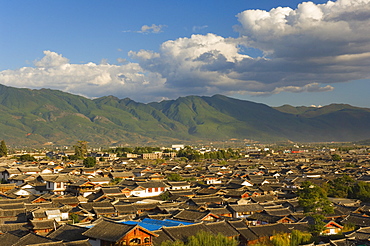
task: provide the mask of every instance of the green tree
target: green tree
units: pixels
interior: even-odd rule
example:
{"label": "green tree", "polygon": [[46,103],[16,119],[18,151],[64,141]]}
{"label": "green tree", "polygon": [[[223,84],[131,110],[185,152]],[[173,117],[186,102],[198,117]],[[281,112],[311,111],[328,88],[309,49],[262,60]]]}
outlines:
{"label": "green tree", "polygon": [[310,225],[310,230],[314,236],[318,236],[323,231],[325,224],[324,219],[325,221],[325,216],[321,215],[323,214],[315,213],[317,214],[311,214],[311,216],[310,216],[313,220],[313,224]]}
{"label": "green tree", "polygon": [[122,181],[122,178],[114,178],[108,183],[111,185],[116,185]]}
{"label": "green tree", "polygon": [[167,180],[172,181],[181,181],[185,179],[180,175],[181,174],[176,173],[169,173],[167,176]]}
{"label": "green tree", "polygon": [[7,156],[8,152],[7,147],[4,140],[2,140],[0,144],[0,157],[2,157]]}
{"label": "green tree", "polygon": [[78,158],[82,159],[87,153],[87,141],[78,141],[76,145],[74,146],[75,154]]}
{"label": "green tree", "polygon": [[312,236],[310,233],[297,230],[293,230],[290,234],[286,233],[279,233],[272,236],[271,242],[273,246],[296,246],[310,242],[312,238]]}
{"label": "green tree", "polygon": [[185,246],[185,244],[181,241],[174,241],[176,242],[169,241],[165,241],[163,242],[162,242],[160,246]]}
{"label": "green tree", "polygon": [[309,243],[312,239],[312,235],[308,232],[304,232],[297,230],[293,230],[290,236],[290,246],[295,246],[303,244],[305,244]]}
{"label": "green tree", "polygon": [[83,164],[84,166],[89,168],[90,167],[94,167],[96,164],[96,158],[92,157],[88,157],[83,160]]}
{"label": "green tree", "polygon": [[342,159],[340,155],[336,154],[333,154],[331,157],[333,161],[340,161]]}
{"label": "green tree", "polygon": [[18,160],[23,162],[24,161],[36,161],[36,159],[32,156],[29,154],[24,154],[17,158]]}
{"label": "green tree", "polygon": [[275,246],[286,246],[290,245],[290,241],[289,234],[285,233],[280,233],[275,235],[274,235],[272,239],[271,238],[271,243]]}
{"label": "green tree", "polygon": [[218,157],[217,152],[210,152],[209,156],[211,160],[212,159],[217,159]]}
{"label": "green tree", "polygon": [[210,159],[210,156],[208,152],[205,152],[204,155],[204,159]]}
{"label": "green tree", "polygon": [[160,147],[135,147],[135,148],[132,152],[132,153],[139,154],[147,153],[151,153],[155,151],[160,151]]}
{"label": "green tree", "polygon": [[164,201],[168,201],[170,199],[170,195],[168,191],[165,192],[164,191],[161,195],[160,193],[160,198]]}
{"label": "green tree", "polygon": [[225,157],[225,151],[223,150],[219,150],[221,151],[217,151],[217,157],[218,155],[217,159],[224,159]]}
{"label": "green tree", "polygon": [[263,238],[258,239],[254,244],[253,242],[253,246],[274,246],[270,239],[265,237]]}
{"label": "green tree", "polygon": [[189,237],[188,242],[185,244],[188,246],[237,246],[239,242],[234,239],[230,239],[226,237],[221,234],[216,235],[202,231],[201,231],[196,234],[196,235]]}
{"label": "green tree", "polygon": [[308,181],[306,181],[301,184],[301,188],[298,193],[299,197],[299,205],[303,208],[306,215],[312,217],[314,221],[313,225],[311,225],[310,229],[314,236],[318,236],[323,229],[325,223],[322,221],[325,219],[324,215],[329,214],[334,212],[333,208],[330,201],[328,199],[327,194],[324,189]]}
{"label": "green tree", "polygon": [[358,199],[364,202],[370,202],[370,183],[367,183],[363,181],[360,181],[356,183],[350,191],[349,194],[349,198],[350,198]]}
{"label": "green tree", "polygon": [[70,160],[74,160],[75,161],[79,159],[80,158],[76,155],[72,155],[68,156],[69,161]]}
{"label": "green tree", "polygon": [[162,164],[166,162],[164,159],[156,159],[155,162],[156,160],[156,164]]}
{"label": "green tree", "polygon": [[349,176],[348,175],[344,175],[342,176],[328,182],[329,186],[328,193],[329,196],[336,197],[347,198],[353,187],[355,183],[355,180]]}
{"label": "green tree", "polygon": [[230,239],[226,237],[221,234],[215,235],[211,233],[203,231],[199,231],[196,235],[188,237],[186,242],[185,243],[177,241],[175,242],[171,242],[167,241],[162,243],[161,246],[236,246],[240,243],[238,241],[234,239]]}
{"label": "green tree", "polygon": [[193,149],[189,146],[185,146],[184,149],[179,150],[177,154],[178,157],[184,157],[188,159],[189,160],[198,162],[202,159],[204,158],[203,154],[199,153],[198,151]]}
{"label": "green tree", "polygon": [[341,233],[347,232],[351,232],[355,230],[356,230],[356,226],[352,223],[347,223],[345,224],[344,225],[344,226],[341,231]]}
{"label": "green tree", "polygon": [[299,205],[303,208],[305,213],[312,213],[329,214],[334,212],[332,205],[331,207],[331,202],[329,201],[326,193],[325,190],[318,186],[308,181],[306,181],[301,184],[301,188],[298,193],[299,197]]}
{"label": "green tree", "polygon": [[70,214],[69,217],[70,221],[71,219],[73,224],[75,223],[79,223],[80,221],[79,216],[76,214]]}

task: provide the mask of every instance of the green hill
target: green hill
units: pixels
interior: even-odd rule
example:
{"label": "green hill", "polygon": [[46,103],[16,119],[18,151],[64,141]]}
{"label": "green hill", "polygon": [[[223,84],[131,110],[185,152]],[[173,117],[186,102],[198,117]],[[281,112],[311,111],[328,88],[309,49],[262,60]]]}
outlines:
{"label": "green hill", "polygon": [[106,96],[92,100],[79,96],[55,90],[43,89],[39,90],[21,89],[0,85],[0,138],[14,146],[39,145],[52,143],[56,145],[70,145],[79,140],[84,140],[97,145],[127,144],[134,145],[153,144],[157,143],[170,144],[176,142],[190,143],[195,142],[222,141],[230,139],[251,139],[259,141],[281,141],[288,140],[305,142],[322,141],[357,141],[370,138],[370,109],[353,107],[349,105],[335,104],[318,108],[285,106],[273,108],[263,104],[235,99],[220,95],[209,97],[190,96],[166,101],[145,104],[134,101],[128,98],[122,99],[111,96]]}

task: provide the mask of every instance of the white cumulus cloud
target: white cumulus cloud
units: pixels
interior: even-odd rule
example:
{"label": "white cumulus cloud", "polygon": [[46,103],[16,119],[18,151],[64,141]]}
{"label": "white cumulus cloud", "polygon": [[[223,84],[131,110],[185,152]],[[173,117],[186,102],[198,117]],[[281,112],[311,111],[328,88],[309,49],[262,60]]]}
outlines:
{"label": "white cumulus cloud", "polygon": [[[370,72],[368,68],[370,64],[370,33],[366,30],[370,24],[370,9],[369,0],[340,0],[336,2],[330,1],[324,4],[315,4],[311,2],[304,2],[298,5],[296,9],[284,7],[273,8],[269,11],[261,10],[247,10],[238,14],[237,17],[241,25],[234,28],[241,34],[239,38],[225,38],[215,34],[199,35],[193,35],[189,38],[181,38],[163,43],[158,53],[147,51],[131,52],[132,57],[138,60],[141,67],[146,70],[160,74],[166,81],[165,86],[169,88],[178,88],[180,93],[197,93],[201,94],[224,93],[249,93],[255,95],[265,95],[279,93],[283,91],[296,92],[317,92],[334,90],[333,83],[369,78]],[[264,57],[252,58],[241,52],[241,47],[260,49],[264,53]]]}
{"label": "white cumulus cloud", "polygon": [[325,4],[315,4],[311,2],[305,2],[298,5],[297,9],[285,8],[279,7],[269,11],[259,10],[246,10],[236,16],[242,25],[235,28],[245,39],[246,45],[260,49],[268,55],[272,57],[289,57],[302,58],[331,56],[347,54],[356,54],[360,52],[369,51],[370,43],[365,41],[369,41],[370,34],[366,31],[370,21],[370,9],[369,0],[339,0],[336,2],[329,1]]}
{"label": "white cumulus cloud", "polygon": [[133,59],[137,59],[141,67],[146,70],[156,73],[161,74],[166,81],[165,86],[169,88],[178,88],[177,95],[183,95],[187,93],[194,94],[200,94],[204,93],[209,94],[222,92],[228,86],[232,87],[232,83],[239,83],[238,79],[234,79],[229,73],[232,73],[233,66],[238,62],[244,59],[251,59],[246,55],[240,54],[238,46],[234,39],[226,39],[220,36],[213,34],[205,35],[193,35],[189,38],[180,38],[176,40],[171,40],[162,44],[158,53],[154,53],[149,51],[129,52]]}
{"label": "white cumulus cloud", "polygon": [[49,51],[44,51],[45,56],[38,61],[35,61],[35,67],[25,67],[15,70],[5,70],[0,72],[0,83],[11,86],[33,88],[48,88],[60,90],[89,97],[98,97],[106,95],[115,95],[119,97],[130,97],[137,100],[150,100],[162,97],[156,96],[157,90],[163,91],[163,86],[164,80],[154,73],[146,72],[136,63],[126,63],[122,65],[112,65],[103,60],[101,64],[90,63],[84,64],[70,64],[67,59],[60,54]]}
{"label": "white cumulus cloud", "polygon": [[41,60],[35,61],[34,60],[34,65],[37,67],[47,67],[45,68],[51,67],[55,67],[70,63],[69,62],[69,59],[66,58],[61,55],[51,51],[48,50],[43,52],[45,55]]}
{"label": "white cumulus cloud", "polygon": [[[111,94],[120,97],[128,97],[142,101],[150,101],[162,98],[172,98],[193,94],[201,95],[247,93],[255,95],[266,95],[284,92],[316,92],[333,90],[333,83],[370,78],[370,33],[367,29],[370,25],[370,0],[339,0],[335,2],[329,1],[324,4],[315,4],[311,2],[303,2],[294,9],[285,7],[274,8],[269,11],[261,10],[246,10],[236,16],[241,24],[234,29],[241,35],[237,38],[226,38],[216,34],[194,35],[164,42],[157,52],[148,50],[130,51],[128,55],[138,63],[129,62],[120,58],[121,65],[111,65],[104,60],[100,63],[72,64],[60,54],[49,51],[44,52],[45,56],[34,63],[35,67],[26,67],[15,70],[7,70],[0,72],[0,83],[13,86],[37,88],[44,87],[58,89],[91,97],[103,96]],[[144,26],[138,33],[160,32],[164,26],[158,25]],[[249,47],[263,51],[263,57],[252,58],[246,54]]]}

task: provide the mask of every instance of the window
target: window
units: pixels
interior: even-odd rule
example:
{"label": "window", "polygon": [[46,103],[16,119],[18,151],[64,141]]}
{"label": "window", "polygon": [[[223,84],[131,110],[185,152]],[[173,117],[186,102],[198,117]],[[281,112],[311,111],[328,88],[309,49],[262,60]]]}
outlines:
{"label": "window", "polygon": [[131,245],[136,245],[141,244],[141,240],[138,238],[134,238],[130,240],[130,245],[133,244]]}

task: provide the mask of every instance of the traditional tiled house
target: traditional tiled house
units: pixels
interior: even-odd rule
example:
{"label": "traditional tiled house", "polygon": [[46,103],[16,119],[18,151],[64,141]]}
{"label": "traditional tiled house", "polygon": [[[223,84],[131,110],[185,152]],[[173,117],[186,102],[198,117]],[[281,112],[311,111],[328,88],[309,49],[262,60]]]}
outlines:
{"label": "traditional tiled house", "polygon": [[209,211],[205,211],[187,210],[183,210],[173,216],[173,219],[183,221],[195,222],[208,221],[212,221],[214,222],[220,219],[220,217],[215,214],[214,214]]}
{"label": "traditional tiled house", "polygon": [[83,235],[82,234],[88,230],[88,228],[67,224],[66,224],[59,227],[54,231],[48,235],[46,236],[54,240],[58,240],[66,242],[70,242],[77,241],[86,240],[89,238]]}
{"label": "traditional tiled house", "polygon": [[187,238],[196,234],[201,231],[209,232],[210,233],[215,234],[203,223],[197,223],[195,224],[187,225],[172,227],[164,227],[159,231],[154,231],[159,234],[159,237],[154,239],[155,246],[156,245],[160,245],[160,243],[167,240],[172,242],[177,241],[186,241]]}
{"label": "traditional tiled house", "polygon": [[254,203],[250,204],[242,205],[235,205],[231,204],[226,207],[232,212],[233,218],[244,218],[249,216],[255,213],[259,213],[263,211],[264,209],[261,205]]}
{"label": "traditional tiled house", "polygon": [[185,190],[190,189],[190,183],[183,181],[170,181],[172,182],[167,182],[170,187],[170,190]]}
{"label": "traditional tiled house", "polygon": [[169,189],[169,186],[164,183],[165,182],[155,181],[151,181],[147,182],[137,182],[136,185],[137,185],[135,189],[132,190],[132,195],[134,196],[141,197],[145,197],[156,196],[161,194],[165,191]]}
{"label": "traditional tiled house", "polygon": [[45,235],[50,232],[56,229],[59,225],[54,219],[49,219],[47,220],[31,220],[30,223],[32,232],[36,233],[37,234]]}
{"label": "traditional tiled house", "polygon": [[326,221],[326,223],[322,232],[321,231],[321,235],[334,235],[340,233],[343,228],[343,226],[339,224],[334,221]]}
{"label": "traditional tiled house", "polygon": [[56,194],[64,194],[67,188],[70,183],[71,179],[69,176],[65,175],[43,175],[42,178],[43,181],[46,182],[46,189],[50,192]]}
{"label": "traditional tiled house", "polygon": [[136,225],[128,225],[105,220],[102,220],[88,230],[81,235],[83,235],[89,238],[89,241],[92,246],[119,246],[134,245],[151,246],[153,241],[153,237],[157,237],[158,235],[140,226]]}
{"label": "traditional tiled house", "polygon": [[219,222],[209,223],[205,224],[213,233],[217,235],[220,234],[230,239],[233,239],[238,240],[240,233],[234,228],[231,225],[224,221]]}
{"label": "traditional tiled house", "polygon": [[101,188],[101,185],[96,184],[92,182],[83,180],[81,180],[76,182],[75,182],[68,185],[68,191],[75,195],[81,195],[85,197],[91,194]]}
{"label": "traditional tiled house", "polygon": [[22,173],[16,168],[9,168],[3,171],[1,177],[2,175],[2,179],[6,181],[10,178],[16,175],[20,175]]}

